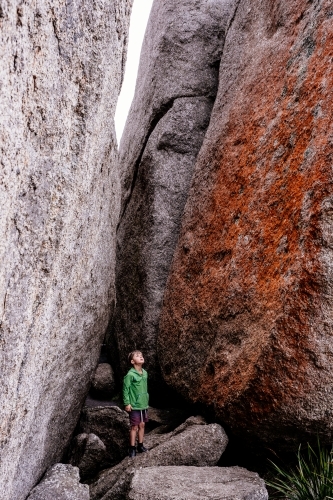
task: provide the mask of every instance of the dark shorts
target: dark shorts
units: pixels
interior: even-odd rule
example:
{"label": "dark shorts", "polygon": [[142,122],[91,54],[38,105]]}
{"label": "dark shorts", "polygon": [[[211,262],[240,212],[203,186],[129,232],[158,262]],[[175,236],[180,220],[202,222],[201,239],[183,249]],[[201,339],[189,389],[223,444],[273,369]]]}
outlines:
{"label": "dark shorts", "polygon": [[149,419],[148,418],[148,410],[132,410],[129,414],[130,421],[130,425],[133,426],[137,426],[142,422],[146,423]]}

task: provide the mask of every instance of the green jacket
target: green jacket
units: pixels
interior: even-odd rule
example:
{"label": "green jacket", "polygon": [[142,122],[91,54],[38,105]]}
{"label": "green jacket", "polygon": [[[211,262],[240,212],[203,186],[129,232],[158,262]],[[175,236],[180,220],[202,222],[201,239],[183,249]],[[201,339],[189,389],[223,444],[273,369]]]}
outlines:
{"label": "green jacket", "polygon": [[123,401],[125,406],[130,404],[133,410],[143,410],[148,408],[149,399],[149,395],[147,391],[147,382],[148,376],[147,372],[143,368],[142,375],[132,367],[124,378],[123,385]]}

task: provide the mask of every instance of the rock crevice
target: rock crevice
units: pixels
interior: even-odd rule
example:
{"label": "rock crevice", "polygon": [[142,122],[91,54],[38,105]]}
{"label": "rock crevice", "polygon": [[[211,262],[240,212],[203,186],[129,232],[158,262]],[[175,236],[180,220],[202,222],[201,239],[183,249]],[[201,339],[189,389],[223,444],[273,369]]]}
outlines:
{"label": "rock crevice", "polygon": [[143,46],[135,95],[120,147],[120,164],[122,184],[122,212],[117,233],[117,253],[116,276],[117,303],[111,327],[112,344],[118,347],[121,372],[126,370],[126,354],[134,348],[144,349],[152,388],[161,382],[156,352],[156,342],[160,312],[166,282],[196,159],[205,135],[218,86],[218,66],[223,48],[225,34],[234,13],[235,1],[222,2],[190,0],[180,3],[173,0],[163,1],[158,0],[154,2]]}

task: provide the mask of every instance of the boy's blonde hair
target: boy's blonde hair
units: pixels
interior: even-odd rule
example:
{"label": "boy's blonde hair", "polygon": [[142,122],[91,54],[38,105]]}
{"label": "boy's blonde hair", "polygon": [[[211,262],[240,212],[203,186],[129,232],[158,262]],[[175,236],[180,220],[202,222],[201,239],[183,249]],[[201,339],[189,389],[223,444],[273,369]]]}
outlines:
{"label": "boy's blonde hair", "polygon": [[138,350],[136,350],[132,351],[130,354],[129,352],[128,359],[129,364],[131,364],[131,362],[135,354],[140,353],[138,354],[142,354],[142,351]]}

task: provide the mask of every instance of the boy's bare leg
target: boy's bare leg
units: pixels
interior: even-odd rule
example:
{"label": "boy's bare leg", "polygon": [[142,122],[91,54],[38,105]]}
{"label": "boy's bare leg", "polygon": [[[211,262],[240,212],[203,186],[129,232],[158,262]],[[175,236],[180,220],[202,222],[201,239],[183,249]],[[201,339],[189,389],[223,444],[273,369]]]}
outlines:
{"label": "boy's bare leg", "polygon": [[145,427],[145,423],[143,422],[142,421],[139,425],[138,436],[138,442],[142,444],[143,443]]}
{"label": "boy's bare leg", "polygon": [[131,426],[130,433],[130,446],[134,447],[136,443],[136,435],[138,430],[138,426]]}

